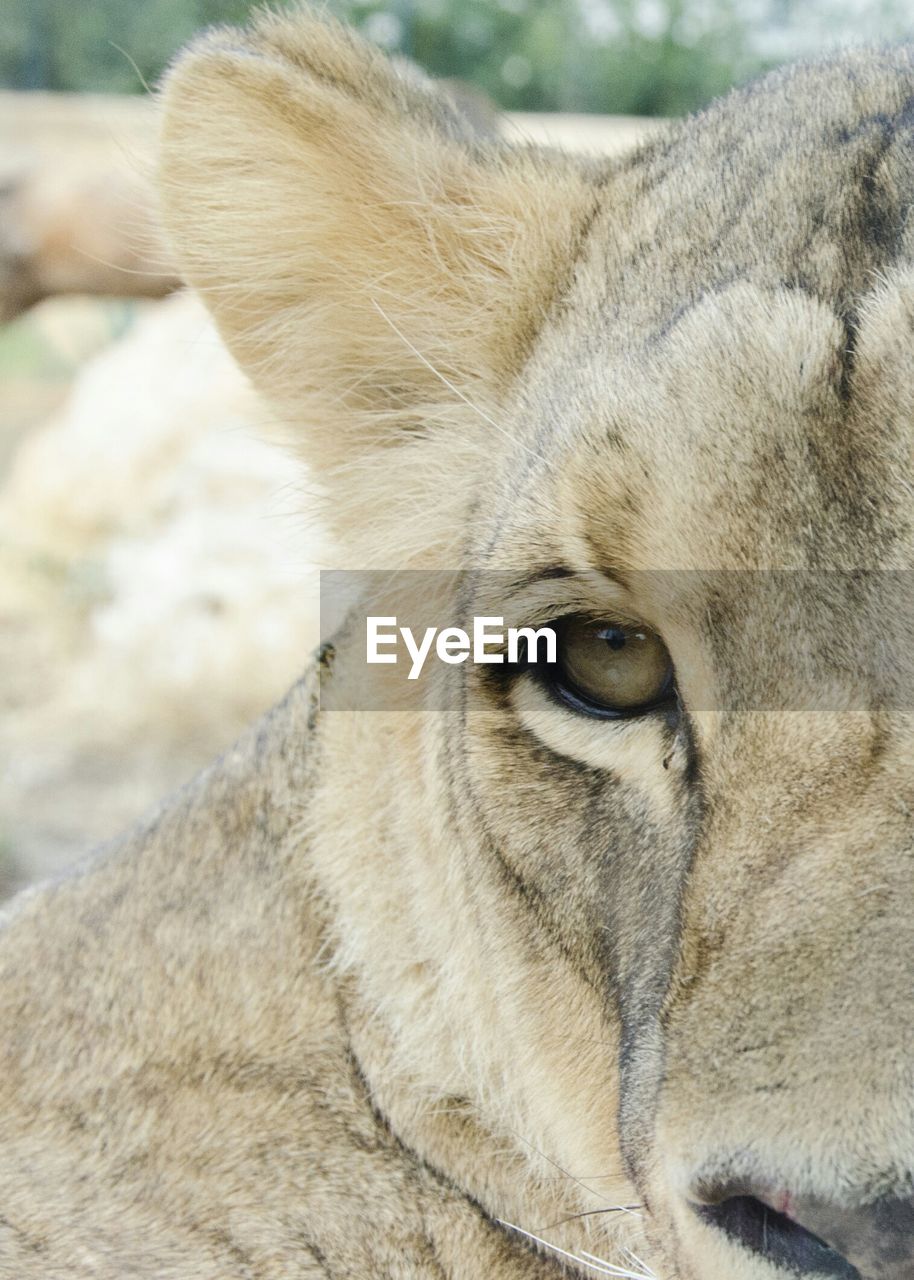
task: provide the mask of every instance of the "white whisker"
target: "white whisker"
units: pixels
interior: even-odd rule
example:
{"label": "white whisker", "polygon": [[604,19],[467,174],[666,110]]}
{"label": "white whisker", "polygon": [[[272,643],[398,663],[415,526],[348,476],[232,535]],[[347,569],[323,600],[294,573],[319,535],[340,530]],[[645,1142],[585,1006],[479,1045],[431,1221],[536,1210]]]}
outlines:
{"label": "white whisker", "polygon": [[[593,1266],[598,1265],[604,1267],[609,1267],[609,1274],[616,1276],[629,1276],[631,1280],[658,1280],[653,1271],[630,1271],[623,1267],[613,1266],[613,1262],[608,1262],[603,1258],[599,1258],[585,1249],[581,1249],[581,1258],[587,1258]],[[629,1255],[629,1257],[634,1257],[630,1250],[623,1247],[621,1252]],[[635,1262],[635,1266],[644,1267],[644,1262]]]}
{"label": "white whisker", "polygon": [[618,1267],[583,1251],[580,1255],[565,1250],[535,1234],[507,1221],[496,1219],[499,1224],[539,1244],[545,1248],[590,1270],[605,1275],[619,1278],[619,1280],[656,1280],[652,1273],[638,1272]]}
{"label": "white whisker", "polygon": [[614,1267],[614,1265],[582,1249],[582,1257],[602,1266],[609,1267],[613,1275],[629,1277],[633,1280],[657,1280],[655,1273],[651,1270],[630,1250],[620,1245],[620,1250],[633,1265],[639,1268],[638,1272]]}
{"label": "white whisker", "polygon": [[656,1275],[648,1265],[632,1250],[626,1246],[621,1246],[621,1251],[630,1263],[634,1266],[641,1269],[646,1276],[651,1277],[651,1280],[656,1280]]}

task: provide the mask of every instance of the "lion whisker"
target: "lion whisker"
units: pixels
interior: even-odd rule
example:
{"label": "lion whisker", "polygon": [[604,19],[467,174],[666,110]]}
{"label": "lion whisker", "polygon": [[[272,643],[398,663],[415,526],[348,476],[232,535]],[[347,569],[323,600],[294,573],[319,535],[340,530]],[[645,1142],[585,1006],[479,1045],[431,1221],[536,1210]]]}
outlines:
{"label": "lion whisker", "polygon": [[611,1213],[625,1213],[635,1217],[641,1217],[640,1209],[642,1205],[632,1205],[630,1206],[608,1206],[603,1208],[571,1214],[545,1226],[541,1230],[550,1230],[576,1220],[587,1217]]}
{"label": "lion whisker", "polygon": [[[588,1181],[605,1180],[614,1180],[618,1178],[618,1172],[612,1172],[607,1174],[587,1175],[578,1175],[578,1178]],[[570,1179],[577,1180],[574,1175],[568,1174],[563,1172],[555,1175],[543,1175],[540,1181],[556,1181],[564,1179]]]}
{"label": "lion whisker", "polygon": [[645,1275],[653,1277],[653,1280],[656,1280],[656,1275],[652,1270],[633,1250],[626,1246],[620,1246],[622,1254],[635,1266],[642,1269]]}
{"label": "lion whisker", "polygon": [[649,1268],[628,1249],[620,1245],[622,1253],[632,1261],[634,1265],[642,1269],[638,1271],[630,1271],[620,1268],[616,1268],[611,1264],[582,1249],[582,1257],[588,1260],[593,1264],[599,1264],[610,1268],[613,1274],[622,1275],[640,1280],[657,1280],[656,1274]]}
{"label": "lion whisker", "polygon": [[653,1273],[632,1271],[628,1269],[618,1267],[583,1251],[580,1255],[561,1248],[537,1235],[505,1220],[495,1219],[501,1226],[514,1231],[553,1252],[593,1271],[606,1275],[616,1277],[620,1280],[657,1280]]}
{"label": "lion whisker", "polygon": [[583,1190],[595,1197],[605,1202],[605,1197],[598,1191],[579,1178],[564,1169],[553,1159],[520,1134],[512,1130],[514,1136],[538,1156],[552,1166],[564,1178],[572,1181]]}

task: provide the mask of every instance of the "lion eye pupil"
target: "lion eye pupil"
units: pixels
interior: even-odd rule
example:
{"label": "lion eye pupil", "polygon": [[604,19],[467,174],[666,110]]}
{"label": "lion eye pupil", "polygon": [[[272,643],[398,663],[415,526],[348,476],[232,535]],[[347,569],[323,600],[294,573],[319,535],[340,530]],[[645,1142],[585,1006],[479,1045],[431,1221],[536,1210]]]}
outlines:
{"label": "lion eye pupil", "polygon": [[626,645],[627,637],[621,627],[616,626],[612,626],[600,630],[597,635],[606,641],[610,649],[617,651],[621,649]]}

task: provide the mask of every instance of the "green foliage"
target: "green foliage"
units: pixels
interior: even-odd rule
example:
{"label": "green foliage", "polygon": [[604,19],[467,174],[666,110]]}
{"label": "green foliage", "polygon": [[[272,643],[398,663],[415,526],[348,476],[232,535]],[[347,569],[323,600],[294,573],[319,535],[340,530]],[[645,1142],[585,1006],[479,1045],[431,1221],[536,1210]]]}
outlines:
{"label": "green foliage", "polygon": [[[610,112],[651,115],[686,113],[764,66],[774,36],[777,58],[802,50],[802,22],[807,39],[822,43],[846,7],[846,0],[817,0],[801,7],[792,0],[756,0],[752,27],[739,15],[747,10],[740,0],[321,0],[388,50],[404,52],[435,76],[459,78],[482,89],[508,109]],[[0,10],[0,86],[135,93],[154,83],[176,50],[199,28],[216,23],[244,21],[254,0],[4,0]],[[872,12],[866,25],[868,38],[884,38],[897,32],[887,24],[902,0],[868,0]],[[861,29],[858,10],[847,34]]]}
{"label": "green foliage", "polygon": [[242,21],[253,6],[248,0],[5,0],[0,18],[0,84],[9,88],[71,91],[142,92],[145,83],[153,83],[175,51],[201,27],[217,22]]}
{"label": "green foliage", "polygon": [[[762,64],[746,53],[746,31],[738,24],[729,0],[656,0],[650,5],[650,28],[645,30],[645,6],[637,0],[608,0],[602,9],[573,0],[418,0],[414,3],[384,3],[377,0],[336,0],[335,9],[381,43],[404,52],[435,76],[458,77],[481,88],[506,109],[644,114],[677,114],[692,110]],[[693,11],[700,11],[705,30],[696,29]]]}

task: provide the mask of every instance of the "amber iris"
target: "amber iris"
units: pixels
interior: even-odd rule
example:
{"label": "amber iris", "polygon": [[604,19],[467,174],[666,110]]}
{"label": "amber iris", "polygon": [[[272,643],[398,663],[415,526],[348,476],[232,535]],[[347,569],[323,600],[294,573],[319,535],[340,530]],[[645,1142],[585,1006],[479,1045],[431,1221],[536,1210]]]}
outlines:
{"label": "amber iris", "polygon": [[561,690],[599,710],[628,715],[648,710],[670,697],[673,686],[673,669],[670,656],[660,636],[643,626],[596,621],[577,616],[564,619],[557,624],[558,642],[558,659],[556,677]]}

